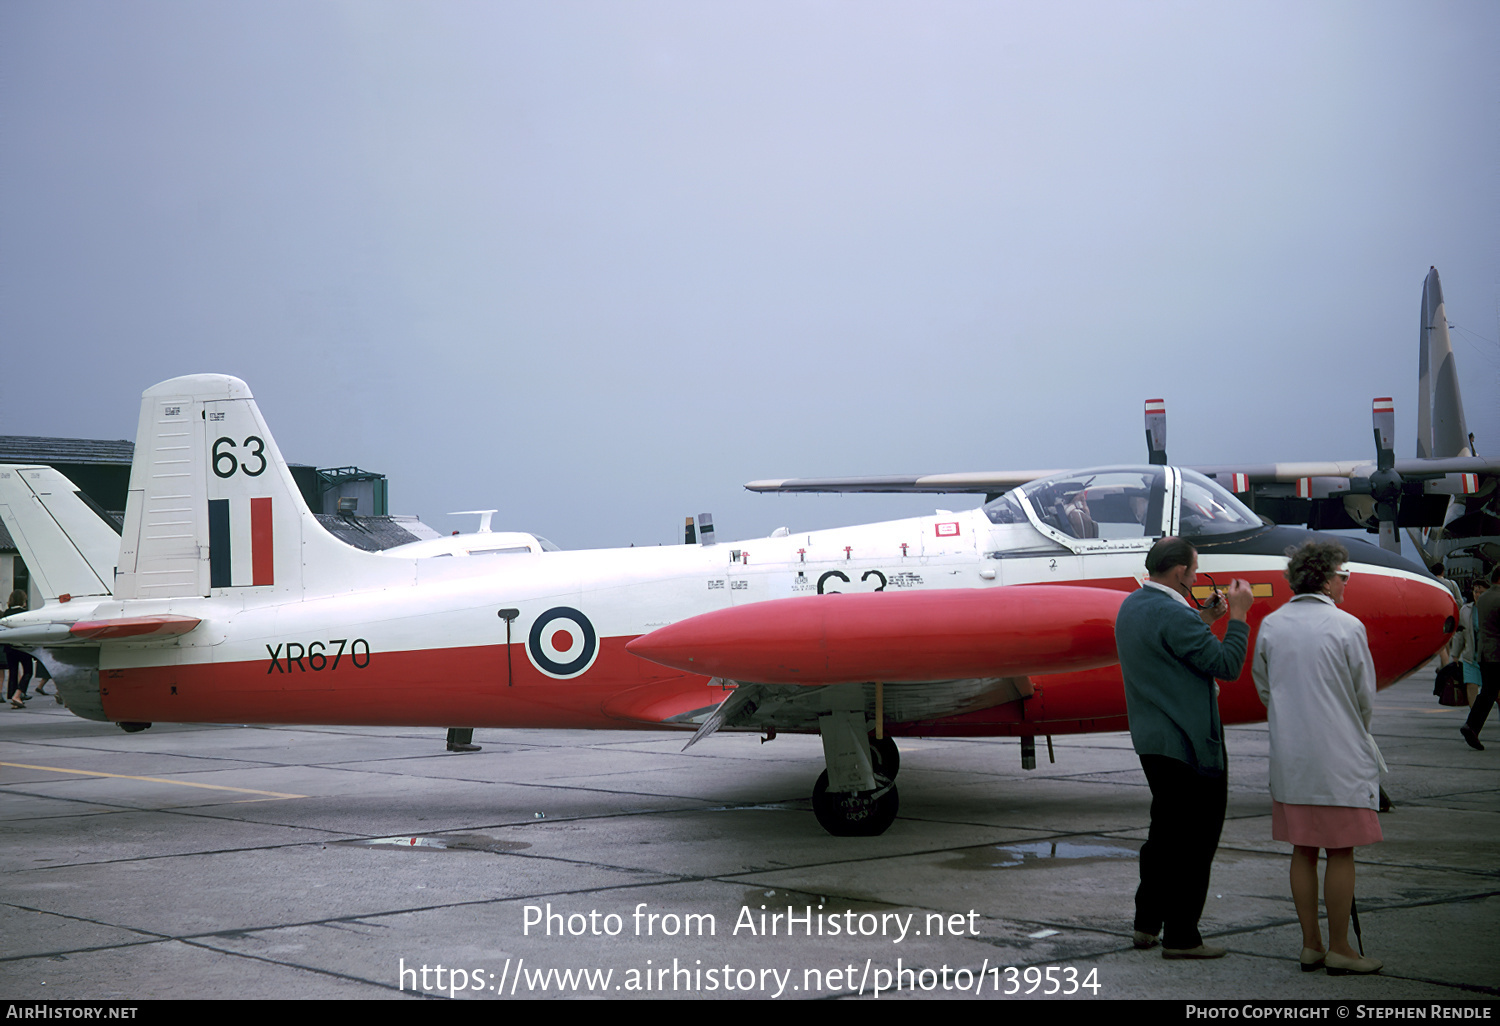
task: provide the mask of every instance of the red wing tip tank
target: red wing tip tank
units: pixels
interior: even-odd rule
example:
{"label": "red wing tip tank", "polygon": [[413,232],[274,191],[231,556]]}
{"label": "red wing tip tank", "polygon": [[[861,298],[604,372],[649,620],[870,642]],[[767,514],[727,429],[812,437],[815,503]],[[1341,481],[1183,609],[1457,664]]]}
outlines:
{"label": "red wing tip tank", "polygon": [[1116,664],[1114,621],[1125,592],[1091,587],[1036,585],[979,589],[822,595],[788,598],[723,609],[685,619],[642,636],[626,645],[631,653],[682,671],[757,683],[814,685],[871,681],[919,681],[1072,672]]}

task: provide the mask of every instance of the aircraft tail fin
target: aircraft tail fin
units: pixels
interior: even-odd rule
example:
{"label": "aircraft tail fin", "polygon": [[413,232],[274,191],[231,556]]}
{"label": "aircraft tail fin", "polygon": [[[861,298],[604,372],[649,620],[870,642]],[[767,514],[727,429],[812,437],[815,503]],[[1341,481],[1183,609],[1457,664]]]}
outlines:
{"label": "aircraft tail fin", "polygon": [[1419,339],[1419,376],[1417,456],[1438,458],[1473,455],[1470,447],[1439,274],[1433,266],[1424,281]]}
{"label": "aircraft tail fin", "polygon": [[49,466],[0,466],[0,518],[13,539],[44,601],[51,603],[66,595],[72,598],[110,596],[121,539],[117,529],[95,505],[86,500],[67,477]]}
{"label": "aircraft tail fin", "polygon": [[374,558],[341,542],[316,523],[266,425],[246,383],[232,376],[203,374],[173,378],[144,391],[143,396],[115,589],[120,599],[204,596],[242,590],[333,593],[368,584]]}

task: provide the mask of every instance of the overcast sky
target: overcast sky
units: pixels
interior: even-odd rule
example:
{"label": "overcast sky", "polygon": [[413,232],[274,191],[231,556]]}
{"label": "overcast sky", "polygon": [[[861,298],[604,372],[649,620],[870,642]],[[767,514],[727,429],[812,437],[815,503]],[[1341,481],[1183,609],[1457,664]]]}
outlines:
{"label": "overcast sky", "polygon": [[247,380],[289,460],[387,473],[393,511],[417,513],[440,531],[473,525],[447,511],[497,506],[496,527],[535,530],[570,548],[679,541],[683,515],[711,510],[723,540],[971,506],[973,498],[755,496],[740,487],[751,478],[1079,466],[1144,460],[1142,400],[1168,400],[1170,457],[1181,463],[1372,457],[1371,397],[1396,396],[1400,454],[1413,454],[1420,289],[1430,264],[1441,271],[1469,421],[1483,455],[1500,448],[1500,3],[1323,3],[429,2],[5,1],[0,14],[0,433],[131,438],[143,388],[180,373],[229,372]]}

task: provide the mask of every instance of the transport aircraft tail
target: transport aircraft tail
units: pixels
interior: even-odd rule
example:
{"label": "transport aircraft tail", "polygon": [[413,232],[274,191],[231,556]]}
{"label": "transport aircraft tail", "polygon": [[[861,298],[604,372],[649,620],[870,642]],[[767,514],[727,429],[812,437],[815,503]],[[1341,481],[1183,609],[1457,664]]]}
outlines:
{"label": "transport aircraft tail", "polygon": [[118,530],[103,511],[84,498],[68,478],[51,467],[0,465],[0,515],[45,603],[55,602],[61,597],[102,597],[111,595],[120,542]]}
{"label": "transport aircraft tail", "polygon": [[[1419,339],[1417,457],[1422,458],[1468,457],[1475,455],[1467,428],[1439,273],[1431,266],[1423,287]],[[1454,498],[1449,504],[1442,527],[1406,530],[1424,564],[1431,564],[1441,559],[1438,543],[1445,538],[1447,525],[1467,513],[1471,504],[1467,499]]]}
{"label": "transport aircraft tail", "polygon": [[114,593],[121,600],[260,593],[336,593],[370,586],[399,573],[398,564],[347,546],[321,527],[309,510],[258,409],[247,384],[229,375],[204,374],[179,377],[157,384],[143,393]]}
{"label": "transport aircraft tail", "polygon": [[1424,281],[1419,339],[1418,421],[1416,455],[1420,458],[1441,458],[1473,455],[1469,441],[1439,275],[1433,266]]}

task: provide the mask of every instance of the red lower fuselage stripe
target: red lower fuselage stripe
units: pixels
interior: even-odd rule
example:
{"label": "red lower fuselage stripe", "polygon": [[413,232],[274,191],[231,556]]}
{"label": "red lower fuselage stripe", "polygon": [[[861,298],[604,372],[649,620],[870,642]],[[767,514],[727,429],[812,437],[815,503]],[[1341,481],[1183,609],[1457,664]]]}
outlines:
{"label": "red lower fuselage stripe", "polygon": [[[277,657],[226,663],[197,663],[103,670],[100,675],[104,711],[114,721],[567,728],[644,729],[692,725],[662,721],[706,711],[724,700],[727,691],[702,676],[681,673],[631,654],[625,647],[635,636],[599,637],[599,654],[587,671],[569,680],[550,677],[534,667],[523,642],[501,645],[383,652],[373,637],[360,665],[346,652],[339,661],[282,646]],[[1029,699],[920,722],[886,724],[894,736],[1008,736],[1126,730],[1124,691],[1118,666],[1072,673],[1033,676],[1035,694]],[[1429,659],[1453,606],[1451,597],[1425,582],[1356,571],[1343,607],[1364,622],[1376,665],[1378,687],[1390,685]],[[1265,718],[1247,659],[1240,678],[1223,685],[1219,703],[1224,723],[1260,722]],[[1278,571],[1234,574],[1273,588],[1272,600],[1257,599],[1249,614],[1252,648],[1260,620],[1288,597],[1287,582]],[[1104,587],[1132,587],[1135,581],[1077,582]],[[1219,620],[1212,631],[1222,638],[1227,619]]]}

